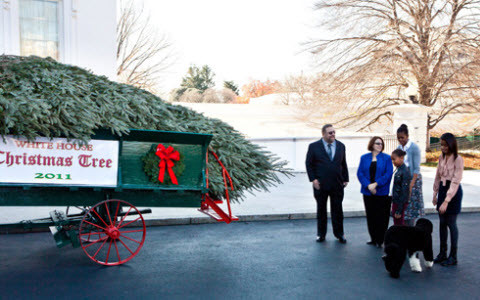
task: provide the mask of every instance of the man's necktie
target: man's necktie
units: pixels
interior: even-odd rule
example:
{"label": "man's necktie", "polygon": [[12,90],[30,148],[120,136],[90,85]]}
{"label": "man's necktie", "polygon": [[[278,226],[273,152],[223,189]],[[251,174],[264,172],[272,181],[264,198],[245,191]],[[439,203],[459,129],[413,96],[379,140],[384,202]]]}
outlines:
{"label": "man's necktie", "polygon": [[328,144],[328,153],[330,160],[333,160],[332,149],[332,144]]}

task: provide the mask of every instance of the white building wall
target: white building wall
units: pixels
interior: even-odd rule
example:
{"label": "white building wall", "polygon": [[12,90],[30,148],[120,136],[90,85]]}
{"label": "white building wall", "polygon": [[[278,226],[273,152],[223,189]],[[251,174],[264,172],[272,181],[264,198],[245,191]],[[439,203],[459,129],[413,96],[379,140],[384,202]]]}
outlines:
{"label": "white building wall", "polygon": [[[116,0],[64,0],[60,2],[62,14],[60,18],[59,35],[59,42],[60,62],[86,68],[98,75],[104,75],[115,81],[116,77],[116,36],[117,10]],[[20,55],[20,44],[18,0],[0,0],[0,54]]]}
{"label": "white building wall", "polygon": [[[287,166],[297,172],[305,172],[305,159],[309,144],[321,138],[321,129],[313,127],[297,118],[295,112],[295,107],[274,103],[263,103],[259,102],[248,104],[221,104],[199,103],[175,103],[188,107],[209,117],[220,119],[229,124],[246,136],[252,142],[264,147],[269,151],[277,155],[283,160],[289,161]],[[367,148],[370,138],[374,136],[384,137],[385,133],[359,133],[349,132],[337,129],[337,139],[346,145],[347,165],[351,167],[358,167],[361,155],[368,152]],[[385,151],[389,155],[394,147],[389,146]],[[394,141],[389,142],[396,147],[398,143]]]}
{"label": "white building wall", "polygon": [[[320,139],[322,137],[304,137],[296,138],[293,137],[289,138],[254,138],[248,139],[252,142],[266,148],[269,151],[275,154],[283,160],[288,162],[287,167],[292,169],[295,172],[306,172],[305,163],[306,155],[309,144]],[[338,140],[345,144],[346,148],[346,157],[348,168],[358,167],[362,155],[368,152],[367,148],[370,138],[376,135],[372,133],[371,135],[353,136],[337,136]],[[354,177],[354,174],[349,175]]]}
{"label": "white building wall", "polygon": [[259,138],[306,137],[321,135],[321,128],[316,128],[311,126],[304,122],[298,120],[297,114],[294,106],[288,106],[280,104],[259,103],[257,104],[228,104],[206,103],[190,103],[176,102],[176,104],[188,107],[203,114],[208,117],[221,119],[222,121],[226,122],[242,133],[248,138]]}
{"label": "white building wall", "polygon": [[77,11],[78,20],[77,24],[78,36],[77,46],[78,52],[78,60],[75,64],[91,70],[96,74],[101,75],[105,75],[111,79],[116,81],[116,26],[117,22],[116,11],[116,0],[75,0],[78,4],[78,13]]}

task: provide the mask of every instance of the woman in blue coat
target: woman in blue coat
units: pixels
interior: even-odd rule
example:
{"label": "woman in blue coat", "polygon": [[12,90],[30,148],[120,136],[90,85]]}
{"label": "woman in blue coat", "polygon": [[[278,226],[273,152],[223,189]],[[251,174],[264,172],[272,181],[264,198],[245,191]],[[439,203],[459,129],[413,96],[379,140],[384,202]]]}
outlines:
{"label": "woman in blue coat", "polygon": [[384,241],[384,236],[388,227],[391,205],[391,200],[389,196],[390,184],[392,178],[393,170],[392,162],[390,156],[383,152],[385,145],[381,137],[375,136],[369,141],[368,148],[370,153],[364,154],[361,158],[357,173],[357,176],[361,184],[361,192],[363,195],[368,229],[371,239],[367,244],[374,245],[380,248]]}

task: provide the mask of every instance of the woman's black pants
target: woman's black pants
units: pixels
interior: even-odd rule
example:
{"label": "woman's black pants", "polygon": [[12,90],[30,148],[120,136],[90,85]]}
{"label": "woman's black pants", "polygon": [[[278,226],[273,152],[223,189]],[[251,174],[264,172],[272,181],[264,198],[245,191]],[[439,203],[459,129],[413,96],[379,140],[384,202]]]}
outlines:
{"label": "woman's black pants", "polygon": [[458,214],[439,214],[440,226],[439,230],[440,236],[440,252],[447,253],[447,248],[448,230],[450,230],[451,240],[451,249],[456,249],[458,244],[458,229],[456,221]]}
{"label": "woman's black pants", "polygon": [[388,196],[382,196],[370,195],[372,196],[363,195],[368,229],[371,239],[371,241],[377,244],[382,244],[384,241],[384,237],[388,227],[390,217],[391,203],[391,198]]}

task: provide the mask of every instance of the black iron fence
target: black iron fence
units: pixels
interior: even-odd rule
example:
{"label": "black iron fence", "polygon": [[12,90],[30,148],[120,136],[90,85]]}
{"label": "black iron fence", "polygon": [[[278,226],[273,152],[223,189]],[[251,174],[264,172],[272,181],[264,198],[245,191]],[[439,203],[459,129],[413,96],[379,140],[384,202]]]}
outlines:
{"label": "black iron fence", "polygon": [[[476,136],[477,137],[457,137],[458,150],[480,150],[480,137]],[[385,146],[384,153],[390,154],[394,150],[398,147],[399,144],[396,135],[386,135],[382,137],[384,138]],[[434,152],[436,151],[440,151],[441,144],[439,139],[436,140],[439,142],[434,142],[433,143],[431,139],[430,147],[430,151]]]}
{"label": "black iron fence", "polygon": [[386,135],[383,137],[385,144],[384,151],[382,152],[389,154],[389,155],[398,147],[398,143],[397,136],[395,135]]}
{"label": "black iron fence", "polygon": [[[467,138],[465,138],[459,137],[461,138],[457,138],[458,151],[459,150],[480,150],[480,140],[471,140]],[[440,142],[436,142],[438,143],[431,143],[430,146],[430,151],[434,151],[433,152],[442,150],[440,149],[441,145]]]}

